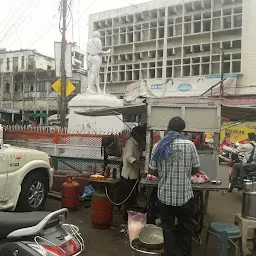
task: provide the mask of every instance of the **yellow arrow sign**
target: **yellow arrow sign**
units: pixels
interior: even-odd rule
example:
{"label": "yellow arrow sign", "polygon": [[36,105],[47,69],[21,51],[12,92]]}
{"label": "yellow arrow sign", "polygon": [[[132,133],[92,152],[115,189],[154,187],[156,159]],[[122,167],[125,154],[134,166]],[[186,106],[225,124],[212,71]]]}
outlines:
{"label": "yellow arrow sign", "polygon": [[[70,95],[76,88],[71,82],[68,78],[66,84],[66,97]],[[61,95],[61,78],[59,78],[52,86],[53,89],[60,95]]]}

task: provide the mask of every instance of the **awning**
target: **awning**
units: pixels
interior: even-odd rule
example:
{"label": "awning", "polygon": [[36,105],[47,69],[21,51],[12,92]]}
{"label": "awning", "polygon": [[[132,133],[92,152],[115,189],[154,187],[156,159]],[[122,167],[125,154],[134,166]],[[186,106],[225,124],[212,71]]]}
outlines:
{"label": "awning", "polygon": [[45,113],[31,113],[30,112],[29,117],[37,118],[38,116],[39,118],[43,117],[47,117],[47,114]]}
{"label": "awning", "polygon": [[221,111],[221,116],[229,119],[232,121],[255,121],[256,119],[256,106],[234,106],[223,105]]}
{"label": "awning", "polygon": [[[144,113],[146,113],[147,108],[147,104],[141,104],[137,105],[130,105],[117,108],[106,108],[91,110],[80,112],[76,112],[74,113],[82,115],[87,116],[101,116],[120,115],[131,114],[138,115]],[[248,121],[252,120],[255,121],[256,119],[256,106],[244,106],[228,105],[222,104],[221,111],[221,116],[229,119],[233,121]]]}
{"label": "awning", "polygon": [[126,106],[115,108],[103,108],[94,110],[90,110],[82,112],[76,112],[74,113],[82,115],[87,116],[101,116],[120,115],[131,114],[138,115],[146,112],[146,104],[139,104],[141,105],[136,105]]}

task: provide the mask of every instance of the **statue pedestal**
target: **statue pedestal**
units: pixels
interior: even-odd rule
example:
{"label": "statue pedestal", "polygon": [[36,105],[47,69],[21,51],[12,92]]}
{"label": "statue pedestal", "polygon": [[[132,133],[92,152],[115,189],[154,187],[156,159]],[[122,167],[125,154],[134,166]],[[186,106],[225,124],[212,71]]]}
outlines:
{"label": "statue pedestal", "polygon": [[[117,115],[109,116],[105,116],[93,117],[76,114],[75,112],[80,112],[97,109],[106,108],[122,107],[124,103],[115,96],[107,94],[102,94],[86,93],[84,94],[79,94],[74,97],[69,103],[70,113],[69,111],[68,132],[71,133],[84,133],[82,134],[88,133],[104,134],[113,132],[114,133],[120,132],[124,129],[124,125],[122,121],[118,119]],[[118,117],[122,119],[122,115]]]}

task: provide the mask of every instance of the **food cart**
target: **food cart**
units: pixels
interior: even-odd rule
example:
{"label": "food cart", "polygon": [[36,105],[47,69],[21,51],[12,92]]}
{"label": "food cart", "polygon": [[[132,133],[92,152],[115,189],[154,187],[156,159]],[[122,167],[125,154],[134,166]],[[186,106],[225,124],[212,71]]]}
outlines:
{"label": "food cart", "polygon": [[[186,132],[202,133],[209,132],[213,133],[213,147],[198,149],[201,165],[200,170],[204,172],[210,179],[209,183],[199,184],[193,184],[193,188],[195,196],[197,202],[194,213],[195,227],[197,233],[201,232],[203,225],[203,217],[207,210],[208,199],[210,191],[228,190],[228,184],[223,184],[219,177],[219,172],[218,149],[221,124],[221,99],[214,98],[186,97],[169,97],[167,98],[147,98],[140,104],[126,106],[118,108],[104,108],[93,111],[78,113],[83,115],[94,116],[118,115],[133,114],[140,115],[147,125],[146,145],[145,154],[145,166],[144,173],[147,175],[150,158],[152,148],[153,134],[156,131],[166,131],[170,119],[176,116],[182,117],[186,123]],[[148,201],[149,203],[151,193],[158,185],[158,180],[149,180],[145,175],[140,182],[141,186],[147,187]],[[150,202],[148,207],[150,208]]]}

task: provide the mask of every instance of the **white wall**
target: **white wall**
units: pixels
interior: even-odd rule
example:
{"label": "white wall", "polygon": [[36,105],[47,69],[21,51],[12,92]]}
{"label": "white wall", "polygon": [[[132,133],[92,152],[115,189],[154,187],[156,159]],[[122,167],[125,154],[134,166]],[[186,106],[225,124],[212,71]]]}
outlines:
{"label": "white wall", "polygon": [[[21,71],[28,70],[28,59],[29,55],[31,55],[35,56],[36,66],[36,68],[41,69],[47,70],[47,65],[53,66],[52,67],[53,70],[55,67],[55,63],[54,59],[51,59],[37,54],[32,50],[23,50],[21,51],[16,51],[10,52],[0,53],[0,60],[1,58],[3,59],[3,63],[2,63],[0,72],[13,72],[13,59],[14,57],[18,57],[18,71]],[[24,68],[22,68],[22,56],[24,56],[25,57],[24,62]],[[9,70],[7,70],[7,60],[9,57]]]}
{"label": "white wall", "polygon": [[[0,55],[0,59],[3,58],[3,61],[0,72],[12,72],[13,70],[13,57],[18,57],[18,67],[20,71],[25,70],[27,69],[28,57],[29,55],[33,55],[33,51],[31,50],[27,50],[29,51],[19,51],[9,52],[1,53]],[[25,66],[23,70],[22,68],[22,56],[26,57],[25,58],[24,62]],[[8,57],[10,62],[9,66],[9,70],[7,70],[7,59]]]}
{"label": "white wall", "polygon": [[48,65],[51,66],[51,69],[55,69],[55,60],[53,59],[49,59],[43,56],[37,55],[36,53],[35,58],[36,64],[36,68],[39,69],[47,70],[47,67]]}
{"label": "white wall", "polygon": [[243,15],[243,20],[242,43],[242,50],[241,54],[242,60],[242,75],[238,82],[237,90],[237,94],[256,94],[256,78],[255,74],[256,68],[256,31],[255,26],[256,0],[244,0]]}

